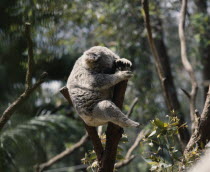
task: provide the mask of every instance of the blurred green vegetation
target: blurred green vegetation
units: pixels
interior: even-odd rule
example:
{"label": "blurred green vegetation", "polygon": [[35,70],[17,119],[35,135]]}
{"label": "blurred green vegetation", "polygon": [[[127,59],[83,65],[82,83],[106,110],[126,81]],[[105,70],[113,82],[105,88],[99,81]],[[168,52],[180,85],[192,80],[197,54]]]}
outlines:
{"label": "blurred green vegetation", "polygon": [[[143,19],[140,0],[106,0],[102,1],[72,0],[62,0],[58,1],[52,0],[0,0],[0,7],[0,110],[1,114],[5,109],[24,89],[27,58],[27,50],[26,39],[24,35],[24,22],[31,22],[35,63],[33,75],[33,82],[35,82],[43,71],[49,72],[48,79],[18,110],[11,119],[0,135],[0,171],[7,172],[28,172],[33,171],[33,166],[49,159],[64,150],[66,144],[72,144],[78,141],[85,132],[83,124],[75,112],[59,93],[59,88],[65,85],[67,78],[76,59],[87,49],[95,45],[107,46],[122,57],[130,59],[133,63],[134,78],[128,84],[124,106],[124,112],[129,110],[130,103],[137,96],[139,101],[135,108],[131,118],[147,126],[148,122],[156,117],[161,118],[168,114],[153,59],[148,44]],[[163,39],[169,56],[178,94],[186,120],[189,124],[189,105],[187,99],[179,88],[190,89],[187,75],[183,74],[183,69],[180,58],[180,52],[177,29],[178,11],[181,3],[177,0],[164,0],[160,2],[156,0],[150,0],[151,23],[155,40]],[[209,29],[209,16],[197,12],[195,3],[190,2],[187,20],[187,40],[190,59],[195,69],[198,82],[202,83],[202,57],[199,53],[201,42],[204,47],[209,45],[210,38],[204,36]],[[149,168],[141,153],[149,149],[141,143],[136,153],[136,157],[130,164],[118,171],[147,172]],[[91,144],[88,143],[71,156],[54,165],[50,169],[80,165],[85,153],[92,149]],[[138,132],[136,129],[125,129],[129,142],[123,145],[124,153],[130,147]],[[200,111],[203,105],[203,96],[200,91],[198,96],[197,105]],[[163,153],[162,157],[171,158]],[[159,23],[159,20],[162,24],[161,29]],[[180,149],[179,145],[176,149]]]}

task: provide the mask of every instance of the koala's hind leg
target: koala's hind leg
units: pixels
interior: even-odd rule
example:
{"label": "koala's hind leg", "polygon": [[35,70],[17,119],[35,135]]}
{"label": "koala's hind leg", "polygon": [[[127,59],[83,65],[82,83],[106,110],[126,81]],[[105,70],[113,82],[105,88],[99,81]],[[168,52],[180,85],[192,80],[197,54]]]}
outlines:
{"label": "koala's hind leg", "polygon": [[93,112],[93,117],[96,118],[103,120],[106,120],[120,126],[121,127],[139,127],[139,123],[131,120],[132,119],[127,118],[116,105],[112,102],[108,100],[105,100],[101,101],[94,107]]}

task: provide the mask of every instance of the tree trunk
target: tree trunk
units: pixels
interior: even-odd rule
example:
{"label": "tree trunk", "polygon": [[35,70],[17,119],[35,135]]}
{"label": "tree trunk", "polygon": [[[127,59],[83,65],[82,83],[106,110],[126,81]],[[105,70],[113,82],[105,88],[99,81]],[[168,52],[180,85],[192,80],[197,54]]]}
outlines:
{"label": "tree trunk", "polygon": [[[165,79],[162,84],[164,88],[165,101],[170,112],[173,110],[174,110],[176,115],[179,117],[180,121],[180,126],[184,123],[185,123],[184,115],[181,111],[180,103],[179,103],[176,90],[174,83],[174,80],[172,75],[171,68],[168,55],[165,44],[163,40],[162,25],[160,19],[159,20],[159,29],[157,32],[160,38],[154,39],[157,50],[160,58],[159,58],[161,65],[162,63],[162,67],[165,77],[164,75]],[[182,144],[184,148],[186,146],[189,140],[190,136],[189,131],[186,129],[188,128],[180,128],[180,140],[182,140],[183,144]]]}
{"label": "tree trunk", "polygon": [[[156,67],[163,91],[164,96],[166,104],[169,110],[170,111],[175,110],[180,119],[180,126],[184,123],[184,119],[180,112],[180,104],[179,104],[173,80],[173,77],[171,73],[171,67],[170,69],[169,59],[167,54],[165,45],[163,39],[162,33],[160,34],[161,36],[160,40],[156,40],[156,45],[160,46],[156,49],[155,42],[153,39],[150,23],[149,13],[148,2],[147,0],[142,0],[143,7],[144,11],[144,16],[145,24],[147,29],[149,44],[155,60],[155,63]],[[188,142],[190,137],[189,132],[186,128],[180,128],[179,133],[180,140],[182,144],[182,147],[185,147]]]}

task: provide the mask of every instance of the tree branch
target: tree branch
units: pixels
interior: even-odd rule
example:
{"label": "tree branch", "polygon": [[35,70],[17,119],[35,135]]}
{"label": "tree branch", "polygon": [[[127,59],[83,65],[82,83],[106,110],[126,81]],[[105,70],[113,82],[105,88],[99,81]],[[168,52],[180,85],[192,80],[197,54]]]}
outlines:
{"label": "tree branch", "polygon": [[190,114],[192,125],[192,132],[194,129],[195,116],[194,114],[196,107],[195,103],[196,99],[197,92],[198,86],[192,66],[189,61],[187,56],[186,45],[186,41],[184,29],[185,29],[185,19],[187,7],[187,0],[182,0],[180,15],[179,25],[178,29],[179,33],[180,44],[181,48],[181,57],[182,63],[185,69],[188,73],[190,77],[191,85],[191,93],[187,96],[191,96],[189,97],[190,103]]}
{"label": "tree branch", "polygon": [[32,76],[33,55],[32,42],[32,41],[30,37],[30,24],[26,23],[25,27],[25,31],[28,43],[28,66],[26,76],[26,87],[24,92],[8,107],[3,113],[0,119],[0,132],[2,129],[11,117],[13,114],[22,103],[32,94],[34,90],[42,84],[47,76],[47,73],[45,72],[41,75],[39,80],[32,86],[31,84]]}
{"label": "tree branch", "polygon": [[133,101],[131,105],[129,110],[126,115],[128,118],[132,113],[134,108],[138,102],[139,99],[136,97]]}
{"label": "tree branch", "polygon": [[190,93],[188,93],[185,89],[181,88],[181,89],[185,95],[186,95],[189,100],[190,100],[191,96],[190,97]]}
{"label": "tree branch", "polygon": [[131,156],[117,163],[116,163],[114,167],[116,168],[114,169],[118,169],[128,165],[128,164],[132,162],[133,159],[135,159],[135,155],[131,155]]}
{"label": "tree branch", "polygon": [[125,156],[125,159],[115,164],[115,168],[118,169],[123,167],[129,164],[135,157],[135,155],[132,155],[133,151],[137,148],[140,142],[143,138],[148,132],[148,130],[141,130],[135,140],[132,146],[130,147]]}
{"label": "tree branch", "polygon": [[146,129],[142,130],[141,130],[136,138],[135,142],[134,143],[130,148],[126,154],[125,158],[131,157],[132,152],[136,149],[140,142],[148,132],[148,130],[144,130]]}
{"label": "tree branch", "polygon": [[68,90],[69,89],[65,86],[63,87],[59,90],[69,103],[71,106],[72,104],[72,103]]}
{"label": "tree branch", "polygon": [[98,133],[96,127],[92,127],[87,125],[84,123],[84,124],[89,136],[90,137],[93,144],[94,150],[96,154],[98,162],[99,162],[99,166],[101,163],[101,161],[104,150],[102,145],[100,137],[99,138]]}
{"label": "tree branch", "polygon": [[58,162],[67,156],[69,156],[78,149],[86,143],[88,139],[88,134],[86,134],[80,139],[81,140],[69,148],[66,149],[66,150],[55,156],[46,162],[35,166],[35,168],[36,172],[42,172],[50,167],[54,164]]}

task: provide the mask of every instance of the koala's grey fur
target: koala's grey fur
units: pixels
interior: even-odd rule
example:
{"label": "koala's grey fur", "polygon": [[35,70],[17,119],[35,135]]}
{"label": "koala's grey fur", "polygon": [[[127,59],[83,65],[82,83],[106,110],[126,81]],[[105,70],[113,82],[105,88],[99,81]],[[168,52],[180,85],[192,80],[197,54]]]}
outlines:
{"label": "koala's grey fur", "polygon": [[99,46],[95,46],[84,52],[84,54],[77,60],[69,77],[67,82],[67,86],[73,104],[80,117],[82,118],[87,125],[92,126],[98,126],[103,125],[109,122],[114,123],[122,127],[138,127],[139,123],[133,121],[127,118],[115,104],[111,101],[113,89],[114,86],[121,81],[129,79],[132,75],[130,71],[119,71],[115,72],[116,66],[114,65],[121,63],[128,66],[132,65],[130,61],[126,59],[120,59],[117,55],[107,48]]}

